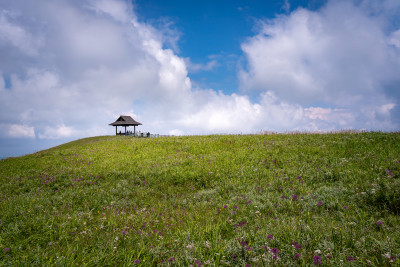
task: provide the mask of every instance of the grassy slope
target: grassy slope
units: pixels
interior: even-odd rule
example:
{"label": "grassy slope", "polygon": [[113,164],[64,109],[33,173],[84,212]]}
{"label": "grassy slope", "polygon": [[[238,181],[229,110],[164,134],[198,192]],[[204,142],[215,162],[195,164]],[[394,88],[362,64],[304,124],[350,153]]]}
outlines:
{"label": "grassy slope", "polygon": [[[321,263],[329,265],[345,264],[354,257],[354,263],[380,265],[390,263],[399,264],[400,245],[400,194],[398,190],[400,183],[400,133],[376,133],[344,134],[314,135],[305,134],[285,135],[172,137],[149,139],[122,137],[98,137],[79,140],[51,149],[30,155],[0,161],[0,265],[7,264],[29,265],[36,264],[83,265],[139,265],[176,264],[245,265],[260,266],[273,262],[279,265],[311,265],[321,257]],[[294,259],[298,252],[302,257]]]}

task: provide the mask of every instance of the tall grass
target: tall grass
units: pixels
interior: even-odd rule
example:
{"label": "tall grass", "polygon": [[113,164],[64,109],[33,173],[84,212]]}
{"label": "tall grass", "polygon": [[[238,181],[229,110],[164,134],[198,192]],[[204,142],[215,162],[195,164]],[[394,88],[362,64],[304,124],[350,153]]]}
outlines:
{"label": "tall grass", "polygon": [[18,158],[0,160],[0,265],[62,265],[114,266],[141,265],[145,266],[168,265],[252,266],[343,265],[400,265],[400,192],[400,133],[359,133],[345,132],[332,134],[275,134],[242,136],[234,135],[154,138],[112,137],[98,137],[79,140],[55,148]]}

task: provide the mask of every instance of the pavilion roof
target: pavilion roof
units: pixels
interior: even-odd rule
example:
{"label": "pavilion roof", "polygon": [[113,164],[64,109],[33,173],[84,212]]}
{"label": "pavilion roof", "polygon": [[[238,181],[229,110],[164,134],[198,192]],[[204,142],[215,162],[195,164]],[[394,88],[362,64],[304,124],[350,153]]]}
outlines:
{"label": "pavilion roof", "polygon": [[109,125],[116,126],[135,126],[142,125],[142,124],[136,121],[131,117],[129,116],[125,116],[121,115],[115,122],[109,124]]}

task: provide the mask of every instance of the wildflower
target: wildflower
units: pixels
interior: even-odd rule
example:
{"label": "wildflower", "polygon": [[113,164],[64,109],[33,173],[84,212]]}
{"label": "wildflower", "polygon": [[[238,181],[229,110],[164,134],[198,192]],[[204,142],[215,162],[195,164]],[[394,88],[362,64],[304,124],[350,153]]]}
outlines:
{"label": "wildflower", "polygon": [[228,208],[228,205],[224,205],[224,208]]}
{"label": "wildflower", "polygon": [[251,264],[245,264],[245,267],[251,267]]}
{"label": "wildflower", "polygon": [[244,247],[247,246],[247,242],[243,240],[243,241],[240,242],[240,245]]}
{"label": "wildflower", "polygon": [[174,262],[175,261],[174,257],[170,257],[168,260],[168,262]]}
{"label": "wildflower", "polygon": [[321,257],[317,255],[315,256],[314,256],[313,260],[313,264],[316,265],[322,264],[321,263]]}
{"label": "wildflower", "polygon": [[244,204],[251,204],[253,202],[249,200],[249,201]]}
{"label": "wildflower", "polygon": [[320,254],[321,252],[319,249],[314,251],[316,252],[314,253]]}
{"label": "wildflower", "polygon": [[203,266],[203,265],[200,260],[196,260],[195,262],[197,265],[198,266]]}
{"label": "wildflower", "polygon": [[293,242],[292,245],[295,246],[296,249],[301,250],[302,248],[302,246],[296,242]]}
{"label": "wildflower", "polygon": [[7,252],[9,251],[9,248],[3,248],[5,249],[2,251]]}
{"label": "wildflower", "polygon": [[141,260],[137,259],[133,262],[136,263],[140,263],[140,261]]}
{"label": "wildflower", "polygon": [[299,259],[301,256],[302,255],[298,253],[294,255],[295,260],[296,259]]}
{"label": "wildflower", "polygon": [[383,223],[383,222],[379,220],[379,221],[376,222],[377,225],[382,225]]}
{"label": "wildflower", "polygon": [[320,201],[315,205],[320,206],[324,203],[321,201]]}
{"label": "wildflower", "polygon": [[332,256],[331,254],[327,254],[326,257],[327,258],[329,259],[333,257]]}
{"label": "wildflower", "polygon": [[355,260],[352,256],[348,256],[347,258],[347,262],[348,260],[350,262]]}
{"label": "wildflower", "polygon": [[274,237],[272,235],[268,235],[267,238],[267,239],[271,239],[271,241]]}
{"label": "wildflower", "polygon": [[348,209],[348,207],[347,206],[343,206],[344,209]]}
{"label": "wildflower", "polygon": [[125,235],[129,232],[126,231],[121,231],[122,234]]}
{"label": "wildflower", "polygon": [[292,200],[294,200],[298,199],[298,195],[293,194],[292,196]]}
{"label": "wildflower", "polygon": [[277,254],[279,253],[279,249],[277,248],[272,248],[270,251],[271,253],[276,255]]}
{"label": "wildflower", "polygon": [[247,222],[246,221],[242,221],[238,224],[235,224],[234,227],[241,227],[247,224]]}
{"label": "wildflower", "polygon": [[238,209],[238,205],[237,207],[235,204],[234,209]]}

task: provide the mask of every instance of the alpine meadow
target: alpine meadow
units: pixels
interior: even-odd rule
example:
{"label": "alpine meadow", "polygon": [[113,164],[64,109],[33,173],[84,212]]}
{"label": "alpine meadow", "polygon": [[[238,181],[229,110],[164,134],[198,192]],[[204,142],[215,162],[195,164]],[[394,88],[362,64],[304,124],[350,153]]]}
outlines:
{"label": "alpine meadow", "polygon": [[344,132],[322,134],[304,133],[246,135],[174,136],[155,138],[143,138],[124,136],[105,136],[82,139],[22,157],[4,159],[0,161],[0,266],[235,266],[400,266],[400,132]]}

